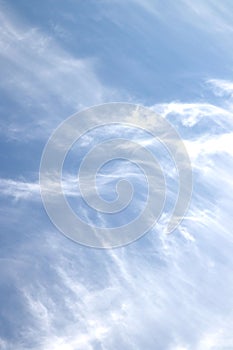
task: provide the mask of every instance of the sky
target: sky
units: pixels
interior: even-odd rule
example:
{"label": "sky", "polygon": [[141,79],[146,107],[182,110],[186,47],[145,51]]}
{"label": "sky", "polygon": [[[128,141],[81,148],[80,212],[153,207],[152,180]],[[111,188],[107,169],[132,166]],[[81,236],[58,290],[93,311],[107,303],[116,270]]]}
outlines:
{"label": "sky", "polygon": [[[0,0],[0,138],[1,148],[0,189],[1,193],[0,240],[0,350],[113,350],[117,349],[200,350],[233,350],[233,258],[232,179],[233,157],[233,3],[229,0],[180,0],[176,1],[138,0],[74,0],[58,1]],[[191,161],[193,172],[193,191],[188,211],[178,228],[168,236],[164,231],[177,191],[178,182],[173,166],[161,145],[151,144],[147,134],[126,130],[127,137],[133,137],[156,153],[166,173],[168,188],[168,201],[163,214],[153,229],[131,244],[113,249],[95,249],[74,242],[59,232],[49,219],[41,200],[39,181],[39,171],[42,152],[51,133],[70,116],[87,108],[107,102],[125,102],[145,106],[170,122],[183,140]],[[77,194],[75,178],[78,164],[82,156],[91,146],[112,136],[119,137],[123,131],[118,127],[95,131],[72,148],[67,157],[63,181],[69,204],[86,220],[93,220],[100,225],[116,223],[87,211]],[[135,184],[137,194],[130,213],[139,211],[146,189],[146,182],[140,179],[142,175],[134,166],[119,161],[103,168],[97,180],[102,196],[114,200],[116,177],[128,176]]]}

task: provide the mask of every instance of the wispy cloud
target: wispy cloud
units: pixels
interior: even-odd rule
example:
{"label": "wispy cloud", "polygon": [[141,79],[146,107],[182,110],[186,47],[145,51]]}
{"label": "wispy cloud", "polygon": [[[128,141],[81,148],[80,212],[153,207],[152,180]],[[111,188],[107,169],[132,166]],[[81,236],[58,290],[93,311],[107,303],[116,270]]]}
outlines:
{"label": "wispy cloud", "polygon": [[[0,179],[0,189],[2,197],[1,222],[1,272],[0,347],[4,350],[74,350],[111,349],[220,350],[233,347],[232,331],[233,327],[232,239],[232,195],[233,187],[231,171],[233,164],[232,142],[233,130],[232,108],[233,82],[215,78],[207,80],[207,86],[217,95],[209,102],[202,94],[201,101],[181,99],[168,103],[156,104],[152,108],[173,123],[184,140],[192,161],[194,174],[193,196],[189,211],[178,230],[171,235],[164,235],[163,228],[167,222],[167,213],[163,214],[156,227],[140,240],[124,248],[106,251],[88,249],[70,241],[56,231],[39,205],[40,201],[39,182],[11,175]],[[40,28],[28,25],[14,13],[4,10],[0,18],[0,61],[2,69],[0,87],[5,99],[2,105],[2,134],[11,139],[19,140],[46,137],[55,126],[68,115],[85,106],[108,101],[116,96],[115,91],[102,84],[96,72],[97,58],[90,57],[82,58],[66,50],[47,32]],[[209,38],[202,42],[217,52],[219,47],[226,47],[232,56],[232,17],[231,4],[214,1],[179,1],[168,7],[158,1],[136,1],[128,1],[130,11],[126,11],[122,1],[118,13],[113,6],[110,17],[105,5],[109,2],[100,1],[107,19],[102,28],[108,29],[106,22],[115,21],[118,29],[131,27],[132,31],[122,31],[136,40],[127,43],[117,51],[116,46],[124,40],[123,36],[105,51],[113,51],[107,64],[112,66],[113,55],[127,68],[116,74],[132,69],[132,74],[124,77],[131,85],[142,84],[141,91],[147,88],[150,76],[152,82],[149,90],[155,95],[155,77],[162,66],[163,72],[158,81],[165,82],[164,73],[170,68],[169,74],[180,63],[182,73],[188,61],[196,62],[204,57],[197,55],[197,61],[192,61],[192,53],[186,57],[187,46],[182,52],[180,43],[190,43],[195,36],[199,47],[199,33]],[[111,168],[116,172],[110,177],[107,170],[97,178],[100,186],[107,185],[103,193],[109,192],[109,186],[125,172],[134,178],[130,167]],[[73,200],[80,195],[76,193],[77,178],[67,171],[63,178],[64,193]],[[178,32],[168,66],[160,63],[169,59],[173,30]],[[140,136],[140,144],[152,147],[149,141]],[[96,28],[102,25],[101,11],[96,15],[98,19]],[[162,56],[156,56],[156,52],[163,48],[168,45]],[[92,143],[92,139],[85,137],[84,148]],[[157,20],[163,23],[155,37]],[[162,33],[166,43],[158,43]],[[173,186],[168,194],[175,197]],[[214,39],[216,44],[213,49],[210,39]],[[130,51],[129,46],[136,46],[135,51]],[[137,39],[141,39],[140,46],[136,44]],[[137,70],[137,80],[132,80]],[[125,48],[125,56],[119,56]],[[226,33],[226,40],[221,40]]]}
{"label": "wispy cloud", "polygon": [[[113,90],[104,86],[98,77],[95,72],[95,58],[90,57],[82,58],[76,57],[66,51],[57,43],[55,39],[45,32],[36,27],[30,27],[24,23],[15,15],[2,11],[0,18],[1,22],[0,27],[0,47],[1,77],[0,88],[8,98],[10,98],[14,106],[14,110],[9,109],[9,105],[4,111],[5,116],[1,132],[10,138],[14,138],[24,140],[48,135],[58,122],[67,117],[81,108],[113,99],[116,95]],[[19,109],[16,113],[15,108]]]}
{"label": "wispy cloud", "polygon": [[[44,245],[40,246],[40,260],[33,251],[41,237],[32,237],[30,243],[21,247],[17,254],[19,261],[27,261],[36,266],[34,273],[40,279],[31,285],[31,275],[25,274],[26,264],[17,264],[16,271],[25,277],[21,283],[13,276],[13,282],[20,290],[20,297],[28,316],[24,320],[24,330],[21,334],[21,344],[3,340],[7,349],[13,349],[16,345],[19,350],[26,348],[28,339],[33,339],[33,348],[37,350],[48,349],[91,349],[95,348],[112,349],[119,347],[129,349],[154,348],[155,343],[158,349],[193,349],[204,350],[221,349],[232,346],[232,298],[233,288],[231,274],[233,263],[231,247],[232,243],[232,183],[229,168],[233,162],[232,147],[232,128],[230,112],[213,105],[192,103],[188,104],[173,103],[157,107],[163,108],[165,117],[174,119],[177,129],[193,131],[193,135],[188,134],[185,141],[193,162],[195,174],[193,198],[189,212],[180,227],[174,234],[167,236],[162,233],[162,227],[167,218],[162,218],[155,230],[149,233],[141,240],[127,247],[110,251],[87,250],[70,242],[56,233],[46,232]],[[22,181],[2,180],[2,188],[11,187],[5,194],[28,199],[38,191],[38,185],[34,183],[26,184]],[[76,179],[67,175],[68,185],[67,190],[72,195]],[[207,118],[208,124],[196,132],[196,127]],[[208,133],[209,125],[214,125],[215,133]],[[5,266],[12,266],[12,261],[5,262]]]}
{"label": "wispy cloud", "polygon": [[232,98],[233,96],[233,83],[232,81],[217,79],[211,79],[206,82],[211,86],[213,90],[216,95],[222,97],[224,96]]}
{"label": "wispy cloud", "polygon": [[194,2],[191,2],[187,0],[183,0],[179,2],[173,3],[172,1],[172,6],[167,6],[164,4],[162,4],[158,1],[146,0],[142,1],[136,0],[132,0],[131,2],[141,7],[145,11],[163,21],[170,20],[177,18],[179,22],[184,22],[188,23],[194,27],[199,28],[205,31],[210,32],[214,31],[215,35],[218,31],[220,33],[231,32],[233,31],[232,18],[233,18],[231,10],[232,8],[230,3],[220,3],[216,1],[208,1],[210,0],[203,1],[199,0]]}
{"label": "wispy cloud", "polygon": [[[203,121],[206,119],[219,126],[223,126],[227,129],[228,125],[231,124],[232,115],[231,111],[209,103],[204,103],[196,102],[198,103],[174,102],[163,104],[158,104],[152,107],[155,111],[167,118],[170,117],[175,123],[174,117],[178,117],[180,119],[176,121],[181,123],[186,127],[192,127],[202,120]],[[201,131],[204,132],[204,130]]]}
{"label": "wispy cloud", "polygon": [[22,199],[25,200],[38,200],[39,198],[39,184],[35,182],[18,181],[16,180],[0,178],[0,190],[1,196],[3,196],[10,197],[16,200]]}

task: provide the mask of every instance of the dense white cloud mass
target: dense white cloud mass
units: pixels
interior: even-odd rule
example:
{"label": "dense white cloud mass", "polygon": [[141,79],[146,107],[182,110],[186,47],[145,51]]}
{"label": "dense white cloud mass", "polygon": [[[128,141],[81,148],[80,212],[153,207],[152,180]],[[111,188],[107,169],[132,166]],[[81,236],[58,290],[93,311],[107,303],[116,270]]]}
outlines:
{"label": "dense white cloud mass", "polygon": [[[168,7],[158,1],[140,0],[101,2],[101,10],[95,2],[78,2],[67,0],[65,7],[50,0],[41,13],[39,5],[36,10],[42,26],[26,20],[28,7],[20,0],[25,18],[4,1],[1,1],[0,48],[2,106],[0,107],[2,136],[1,145],[3,152],[1,162],[4,168],[0,174],[1,210],[0,259],[1,263],[0,284],[0,349],[7,350],[132,350],[229,350],[233,348],[233,256],[232,179],[233,157],[233,83],[231,77],[227,78],[223,66],[232,67],[232,14],[230,2],[204,1],[168,1]],[[163,233],[170,214],[170,204],[153,230],[133,244],[118,249],[106,250],[89,249],[74,243],[56,231],[47,217],[41,202],[37,176],[41,153],[48,134],[62,120],[83,107],[120,98],[125,101],[142,102],[168,119],[183,138],[192,162],[194,180],[192,201],[186,216],[177,230],[169,236]],[[79,194],[76,190],[76,175],[67,167],[63,180],[63,188],[72,205],[88,219],[88,212],[78,206]],[[104,195],[114,183],[116,177],[126,173],[138,179],[131,167],[116,167],[112,176],[107,171],[98,178],[99,186],[106,186]],[[173,202],[176,195],[176,172],[163,154],[158,154],[168,175],[168,198]],[[52,23],[53,32],[46,30],[46,10],[49,14],[52,3],[55,15],[57,6],[62,16],[61,24]],[[80,154],[92,145],[92,138],[86,134],[82,141]],[[157,149],[147,138],[140,135],[139,143]],[[182,79],[168,88],[178,77],[168,78],[176,68]],[[78,43],[75,52],[68,48],[69,40],[74,46],[73,35]],[[199,85],[186,88],[197,78]],[[120,128],[111,132],[120,134]],[[182,80],[186,74],[190,80]],[[87,43],[83,41],[83,36],[88,38]],[[143,198],[138,197],[138,206]]]}

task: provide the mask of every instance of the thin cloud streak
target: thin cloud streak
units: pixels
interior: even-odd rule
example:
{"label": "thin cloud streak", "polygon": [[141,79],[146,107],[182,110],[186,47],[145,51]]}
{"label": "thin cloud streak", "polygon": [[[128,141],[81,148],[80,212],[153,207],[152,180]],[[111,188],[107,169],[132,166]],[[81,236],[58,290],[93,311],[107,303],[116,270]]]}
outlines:
{"label": "thin cloud streak", "polygon": [[70,53],[65,51],[53,38],[38,28],[25,25],[18,17],[3,11],[0,16],[1,21],[0,28],[0,61],[2,66],[0,87],[5,94],[12,99],[18,108],[20,114],[23,114],[24,123],[16,121],[12,116],[13,112],[8,110],[6,116],[5,121],[1,123],[2,134],[10,139],[22,141],[38,138],[48,137],[50,133],[59,122],[70,114],[88,106],[108,101],[117,98],[117,94],[111,89],[104,86],[95,72],[96,61],[92,57],[82,58],[74,57]]}

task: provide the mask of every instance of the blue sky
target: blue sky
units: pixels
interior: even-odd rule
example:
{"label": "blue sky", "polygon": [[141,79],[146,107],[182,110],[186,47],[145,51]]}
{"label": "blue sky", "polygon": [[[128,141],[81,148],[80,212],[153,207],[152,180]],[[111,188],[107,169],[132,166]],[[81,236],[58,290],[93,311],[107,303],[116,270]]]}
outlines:
{"label": "blue sky", "polygon": [[[233,280],[232,276],[233,262],[232,176],[233,158],[233,56],[232,45],[233,23],[233,5],[231,1],[186,0],[172,1],[142,0],[58,1],[0,0],[0,71],[1,159],[0,182],[1,198],[0,271],[0,349],[73,350],[157,349],[166,350],[224,350],[233,348]],[[50,133],[70,115],[90,106],[113,101],[130,102],[145,105],[169,120],[183,138],[192,163],[194,180],[192,201],[186,216],[179,228],[170,235],[164,234],[164,228],[176,191],[176,181],[170,183],[167,210],[154,229],[137,241],[125,247],[109,250],[91,249],[72,242],[57,231],[48,218],[41,202],[38,178],[41,155]],[[72,205],[77,206],[73,182],[75,158],[71,153],[64,180]],[[130,174],[131,169],[118,164],[113,172],[122,176],[122,169]],[[170,162],[160,152],[160,159],[169,170]],[[102,171],[109,175],[111,169],[107,168]],[[107,184],[105,195],[111,189]],[[102,134],[96,138],[105,139]],[[84,141],[85,150],[89,147]]]}

